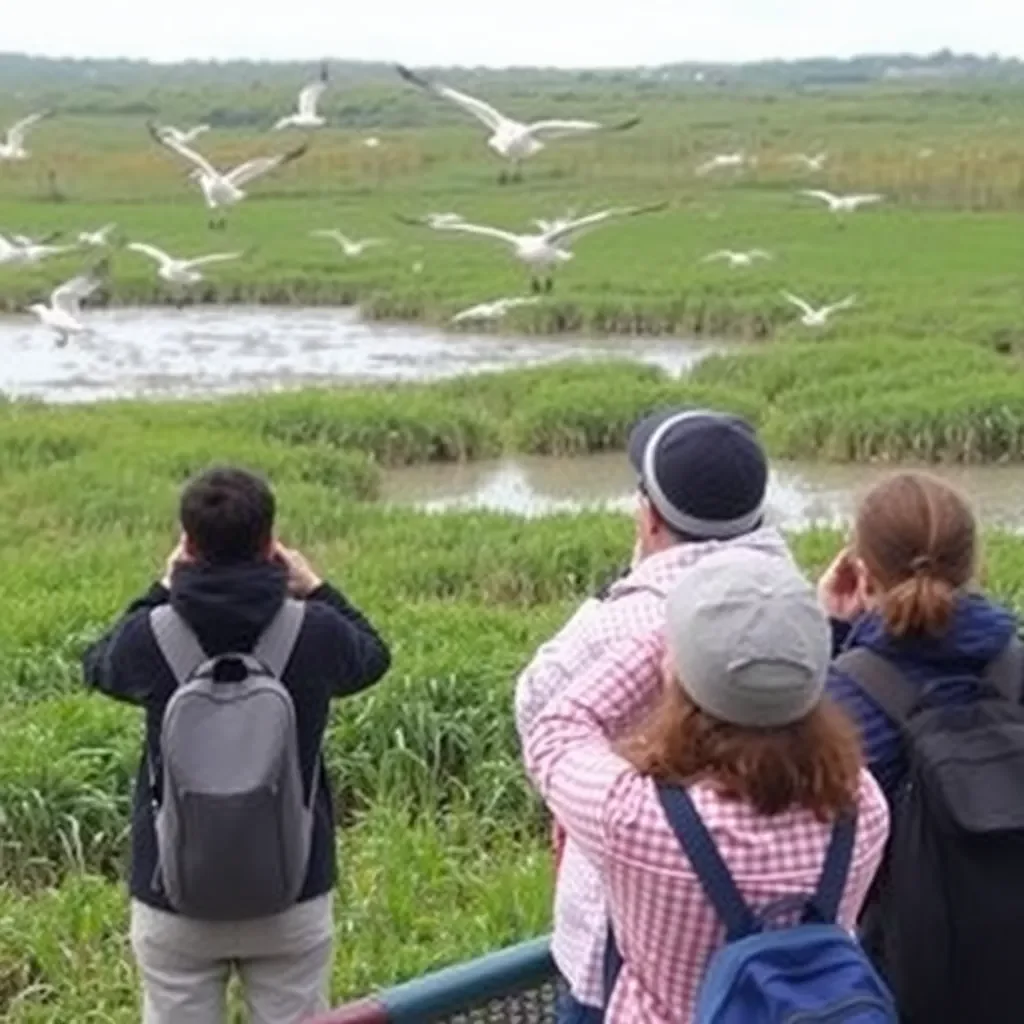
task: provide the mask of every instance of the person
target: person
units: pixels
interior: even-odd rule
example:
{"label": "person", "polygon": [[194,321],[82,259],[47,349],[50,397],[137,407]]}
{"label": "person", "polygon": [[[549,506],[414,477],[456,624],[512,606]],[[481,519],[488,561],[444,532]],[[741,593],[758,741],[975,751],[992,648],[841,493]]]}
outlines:
{"label": "person", "polygon": [[[683,787],[747,904],[757,913],[776,901],[811,896],[818,884],[835,822],[843,815],[856,815],[853,851],[838,907],[838,923],[851,932],[884,850],[889,820],[884,796],[862,763],[855,727],[823,694],[831,651],[828,625],[812,588],[790,561],[738,546],[711,553],[680,574],[667,601],[664,628],[650,630],[580,676],[533,719],[523,740],[527,769],[557,820],[599,873],[622,963],[609,996],[604,1020],[611,1024],[690,1024],[710,957],[725,945],[726,931],[664,810],[659,786]],[[654,660],[664,666],[660,677],[635,675],[632,664]],[[642,695],[653,710],[638,724],[633,711]]]}
{"label": "person", "polygon": [[[185,487],[180,500],[181,541],[168,560],[166,572],[84,656],[85,683],[103,694],[145,708],[145,741],[134,796],[131,836],[131,943],[142,974],[144,1024],[223,1024],[226,1020],[226,988],[232,964],[237,967],[252,1024],[293,1024],[326,1007],[333,935],[331,896],[337,873],[331,791],[320,753],[331,698],[354,694],[376,683],[389,668],[389,649],[368,620],[335,588],[321,579],[301,553],[283,545],[275,536],[275,497],[265,480],[241,469],[221,466],[201,473]],[[156,822],[159,800],[149,766],[159,766],[165,712],[179,684],[154,631],[154,612],[168,605],[191,631],[206,657],[252,651],[290,598],[302,603],[303,615],[280,678],[292,701],[303,797],[313,809],[306,875],[294,905],[272,916],[238,922],[190,918],[175,911],[163,889]]]}
{"label": "person", "polygon": [[[556,636],[541,646],[518,680],[515,697],[517,729],[523,739],[547,705],[600,660],[627,656],[639,697],[630,703],[634,719],[643,715],[661,667],[648,648],[632,646],[633,639],[663,626],[665,597],[686,570],[721,549],[737,547],[790,561],[790,555],[782,535],[764,523],[768,467],[765,453],[752,427],[741,419],[718,411],[675,409],[653,413],[636,424],[628,440],[628,456],[638,480],[633,560],[627,572],[580,606]],[[601,1021],[607,917],[599,871],[571,840],[565,843],[560,859],[554,909],[553,956],[567,987],[559,1011],[561,1024],[584,1024]]]}
{"label": "person", "polygon": [[863,940],[899,1000],[902,1018],[911,1024],[967,1020],[991,1024],[1017,1020],[1014,943],[1008,940],[1024,914],[1024,879],[1019,852],[1024,841],[1024,801],[1012,798],[1024,787],[1024,648],[1018,638],[1016,617],[977,588],[978,532],[973,512],[964,497],[940,479],[922,472],[900,472],[882,479],[864,497],[857,509],[851,543],[836,558],[819,583],[820,602],[832,618],[836,652],[827,689],[859,724],[866,761],[893,809],[893,836],[882,871],[862,921]]}

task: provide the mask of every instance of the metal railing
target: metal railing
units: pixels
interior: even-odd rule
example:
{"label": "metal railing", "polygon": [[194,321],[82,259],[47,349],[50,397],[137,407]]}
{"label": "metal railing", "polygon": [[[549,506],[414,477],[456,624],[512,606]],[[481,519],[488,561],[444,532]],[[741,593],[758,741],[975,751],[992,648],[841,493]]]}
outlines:
{"label": "metal railing", "polygon": [[383,991],[375,996],[347,1004],[313,1020],[309,1024],[555,1024],[558,989],[557,973],[550,956],[549,939],[545,937],[492,953],[478,959],[446,968]]}

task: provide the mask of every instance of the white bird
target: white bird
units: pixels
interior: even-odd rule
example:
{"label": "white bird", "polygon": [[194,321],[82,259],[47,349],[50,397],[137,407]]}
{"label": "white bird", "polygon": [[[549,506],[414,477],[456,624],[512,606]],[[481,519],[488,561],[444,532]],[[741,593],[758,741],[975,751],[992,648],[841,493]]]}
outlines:
{"label": "white bird", "polygon": [[589,228],[615,219],[629,217],[665,209],[667,201],[642,206],[606,209],[576,219],[555,229],[535,234],[517,234],[489,226],[472,224],[463,220],[440,223],[435,219],[416,220],[399,217],[402,222],[428,227],[442,231],[455,231],[499,240],[511,246],[517,258],[527,265],[532,272],[531,285],[534,292],[551,291],[553,285],[552,270],[560,263],[568,262],[574,255],[562,246],[575,234]]}
{"label": "white bird", "polygon": [[377,148],[381,145],[381,140],[374,136],[364,138],[362,145],[367,148]]}
{"label": "white bird", "polygon": [[309,147],[308,141],[293,149],[277,155],[251,159],[226,172],[219,171],[204,157],[187,146],[159,133],[155,126],[149,124],[150,133],[155,140],[190,163],[194,168],[188,177],[198,182],[211,214],[210,227],[224,227],[226,222],[224,213],[217,217],[217,212],[240,202],[248,195],[241,187],[304,155]]}
{"label": "white bird", "polygon": [[83,231],[78,234],[78,241],[80,245],[97,248],[102,248],[110,245],[110,237],[117,225],[114,223],[109,223],[94,231]]}
{"label": "white bird", "polygon": [[13,236],[10,240],[0,234],[0,265],[34,265],[49,257],[72,251],[76,247],[71,245],[58,245],[48,244],[60,233],[54,233],[37,242],[24,235]]}
{"label": "white bird", "polygon": [[800,164],[807,170],[811,172],[818,172],[822,170],[827,160],[828,154],[823,151],[812,156],[804,153],[798,153],[790,155],[787,159],[791,162]]}
{"label": "white bird", "polygon": [[823,201],[827,204],[831,212],[838,214],[845,213],[852,213],[862,206],[873,204],[882,201],[884,197],[880,194],[875,193],[867,194],[859,194],[837,195],[824,190],[802,190],[800,194]]}
{"label": "white bird", "polygon": [[523,306],[536,304],[541,301],[538,295],[531,297],[514,297],[502,298],[489,302],[481,303],[458,312],[452,317],[450,322],[454,324],[472,320],[490,320],[499,319],[512,309]]}
{"label": "white bird", "polygon": [[446,86],[426,80],[401,65],[396,65],[397,73],[407,82],[453,103],[483,123],[492,133],[488,140],[488,145],[511,164],[512,172],[503,171],[499,179],[503,182],[521,177],[521,162],[541,151],[546,141],[604,131],[613,132],[628,130],[640,122],[640,117],[633,117],[620,123],[605,125],[597,121],[552,119],[525,123],[508,118],[488,103]]}
{"label": "white bird", "polygon": [[24,142],[27,131],[37,123],[50,115],[51,111],[46,110],[32,114],[16,122],[9,127],[5,138],[0,143],[0,160],[24,160],[30,155],[24,147]]}
{"label": "white bird", "polygon": [[233,252],[215,253],[192,259],[181,259],[173,257],[157,247],[144,243],[131,243],[126,247],[130,250],[147,256],[158,264],[157,276],[169,283],[184,287],[193,285],[203,280],[200,268],[217,263],[235,260],[245,255],[239,251]]}
{"label": "white bird", "polygon": [[312,236],[330,239],[336,242],[342,249],[347,257],[353,258],[358,257],[364,253],[366,249],[384,244],[384,239],[370,238],[355,240],[349,238],[340,231],[332,229],[311,231]]}
{"label": "white bird", "polygon": [[326,119],[319,115],[317,108],[321,98],[328,85],[329,75],[327,63],[323,62],[321,66],[319,77],[313,82],[305,86],[299,93],[296,112],[278,120],[273,127],[275,131],[290,127],[312,129],[323,127],[326,123]]}
{"label": "white bird", "polygon": [[51,328],[57,332],[56,346],[64,348],[71,336],[88,333],[89,329],[80,322],[81,303],[88,298],[104,283],[109,269],[108,261],[104,261],[85,273],[75,277],[58,287],[51,293],[49,305],[38,303],[28,306],[28,311],[34,313],[43,325]]}
{"label": "white bird", "polygon": [[832,314],[852,307],[856,301],[856,296],[851,295],[839,302],[833,304],[815,308],[801,298],[789,292],[783,292],[783,297],[793,305],[800,309],[802,313],[801,322],[807,327],[821,327],[826,325]]}
{"label": "white bird", "polygon": [[724,249],[710,254],[704,258],[702,262],[712,262],[727,261],[732,268],[752,266],[757,260],[771,260],[773,255],[763,249],[754,249],[746,251],[736,251]]}
{"label": "white bird", "polygon": [[188,129],[183,130],[171,125],[158,126],[158,131],[163,135],[173,140],[181,145],[188,145],[210,130],[210,125],[203,123]]}
{"label": "white bird", "polygon": [[735,153],[718,154],[699,165],[696,169],[697,174],[703,176],[720,169],[738,169],[755,162],[752,158],[748,158],[743,152],[733,152]]}

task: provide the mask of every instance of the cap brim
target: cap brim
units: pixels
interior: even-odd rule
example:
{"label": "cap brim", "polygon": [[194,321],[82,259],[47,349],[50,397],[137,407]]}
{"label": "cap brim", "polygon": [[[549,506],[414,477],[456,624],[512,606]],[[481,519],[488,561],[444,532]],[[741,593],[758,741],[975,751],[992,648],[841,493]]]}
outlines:
{"label": "cap brim", "polygon": [[631,465],[638,474],[642,474],[644,457],[648,443],[654,434],[665,421],[677,415],[684,410],[677,408],[661,410],[650,414],[636,423],[630,433],[627,444],[627,455]]}

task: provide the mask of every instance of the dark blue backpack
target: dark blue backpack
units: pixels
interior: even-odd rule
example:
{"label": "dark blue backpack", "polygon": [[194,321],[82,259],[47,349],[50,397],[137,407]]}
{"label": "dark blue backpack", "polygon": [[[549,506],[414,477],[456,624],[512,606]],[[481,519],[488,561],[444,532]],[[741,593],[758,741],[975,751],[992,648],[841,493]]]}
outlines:
{"label": "dark blue backpack", "polygon": [[[817,889],[811,897],[780,899],[757,914],[746,904],[686,790],[677,787],[659,786],[659,796],[668,820],[727,931],[726,944],[711,957],[698,996],[692,1024],[896,1024],[899,1019],[893,997],[856,940],[835,922],[852,858],[856,828],[856,815],[841,816],[834,827]],[[791,927],[771,928],[772,919],[800,911],[799,923]],[[608,970],[613,975],[616,956],[610,941]]]}

